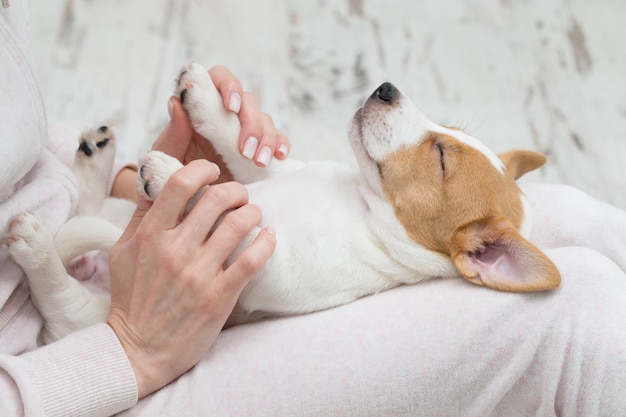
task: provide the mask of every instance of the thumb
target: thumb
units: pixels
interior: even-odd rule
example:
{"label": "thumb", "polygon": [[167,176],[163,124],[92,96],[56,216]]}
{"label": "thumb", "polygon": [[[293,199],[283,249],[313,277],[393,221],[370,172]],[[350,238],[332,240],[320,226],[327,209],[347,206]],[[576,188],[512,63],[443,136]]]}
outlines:
{"label": "thumb", "polygon": [[170,123],[164,129],[154,143],[151,149],[163,152],[176,158],[182,162],[193,135],[193,129],[186,112],[182,105],[181,101],[177,97],[173,96],[168,100],[168,109],[170,116]]}

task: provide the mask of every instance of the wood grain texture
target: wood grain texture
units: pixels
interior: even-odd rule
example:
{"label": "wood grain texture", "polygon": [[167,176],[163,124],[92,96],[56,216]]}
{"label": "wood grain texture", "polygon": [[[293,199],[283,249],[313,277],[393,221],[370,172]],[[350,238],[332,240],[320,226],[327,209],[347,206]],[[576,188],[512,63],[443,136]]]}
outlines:
{"label": "wood grain texture", "polygon": [[382,81],[391,81],[412,98],[436,122],[463,127],[498,152],[513,148],[532,148],[548,154],[548,164],[526,180],[568,183],[625,209],[626,205],[626,88],[626,33],[622,21],[626,13],[626,1],[610,0],[588,2],[581,0],[411,0],[253,0],[31,0],[32,22],[41,79],[50,117],[68,121],[80,127],[110,118],[116,121],[126,157],[137,157],[167,121],[166,102],[179,66],[192,59],[205,65],[224,64],[242,79],[245,87],[259,95],[263,107],[292,140],[294,156],[305,159],[332,158],[353,161],[345,133],[356,106]]}

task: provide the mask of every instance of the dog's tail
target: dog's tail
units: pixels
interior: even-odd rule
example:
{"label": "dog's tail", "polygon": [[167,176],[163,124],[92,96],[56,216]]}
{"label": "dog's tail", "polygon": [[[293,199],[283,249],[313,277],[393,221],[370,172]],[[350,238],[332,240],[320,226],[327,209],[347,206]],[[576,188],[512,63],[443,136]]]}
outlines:
{"label": "dog's tail", "polygon": [[114,243],[121,237],[123,230],[106,220],[100,218],[85,216],[78,216],[72,218],[60,228],[55,238],[55,245],[59,256],[66,267],[71,260],[84,253],[95,250],[102,250],[106,251],[110,250]]}

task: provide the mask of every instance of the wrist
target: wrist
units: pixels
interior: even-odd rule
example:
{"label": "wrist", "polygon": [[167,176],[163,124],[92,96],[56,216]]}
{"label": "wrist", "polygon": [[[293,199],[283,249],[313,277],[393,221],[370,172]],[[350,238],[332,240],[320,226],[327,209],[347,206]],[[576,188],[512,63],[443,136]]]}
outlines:
{"label": "wrist", "polygon": [[132,332],[129,332],[127,327],[122,319],[114,315],[110,315],[107,321],[107,323],[112,329],[119,341],[126,355],[135,376],[136,383],[139,399],[155,391],[165,384],[158,385],[156,375],[150,375],[149,368],[149,358],[144,354],[142,349],[133,341]]}

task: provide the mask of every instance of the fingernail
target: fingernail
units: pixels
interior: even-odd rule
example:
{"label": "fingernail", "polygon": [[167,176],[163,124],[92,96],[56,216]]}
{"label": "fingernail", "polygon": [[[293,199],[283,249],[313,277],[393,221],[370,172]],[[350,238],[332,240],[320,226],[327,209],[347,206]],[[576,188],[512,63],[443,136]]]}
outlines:
{"label": "fingernail", "polygon": [[252,160],[256,152],[258,144],[258,140],[255,137],[251,136],[246,140],[242,154],[245,157]]}
{"label": "fingernail", "polygon": [[256,161],[264,166],[268,166],[270,162],[272,154],[272,152],[270,148],[266,146],[265,146],[263,147],[262,147],[256,160]]}
{"label": "fingernail", "polygon": [[283,157],[286,157],[289,151],[289,147],[287,145],[283,144],[281,145],[280,145],[277,152]]}
{"label": "fingernail", "polygon": [[217,172],[218,177],[220,176],[221,172],[220,168],[217,164],[213,163],[214,166]]}
{"label": "fingernail", "polygon": [[272,235],[276,236],[276,231],[273,227],[269,226],[266,227],[267,232],[271,234]]}
{"label": "fingernail", "polygon": [[229,108],[232,112],[237,113],[239,113],[241,106],[241,96],[237,93],[232,93],[229,100]]}
{"label": "fingernail", "polygon": [[168,101],[168,113],[171,121],[172,119],[173,121],[174,109],[173,100],[171,97]]}

